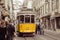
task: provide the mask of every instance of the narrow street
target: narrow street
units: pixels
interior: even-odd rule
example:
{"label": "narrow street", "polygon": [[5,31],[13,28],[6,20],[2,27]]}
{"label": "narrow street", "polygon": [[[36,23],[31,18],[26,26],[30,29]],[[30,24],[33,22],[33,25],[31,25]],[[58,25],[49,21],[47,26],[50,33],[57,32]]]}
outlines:
{"label": "narrow street", "polygon": [[[0,40],[6,40],[4,39],[11,40],[60,40],[60,0],[0,0]],[[22,37],[22,34],[26,34],[24,35]],[[20,34],[20,36],[16,35],[19,34]],[[39,32],[42,34],[38,34]],[[29,35],[32,34],[34,35]],[[37,34],[35,34],[36,32]],[[14,34],[14,38],[13,36]],[[42,35],[43,34],[45,35]]]}
{"label": "narrow street", "polygon": [[48,32],[45,32],[44,35],[36,34],[35,36],[31,37],[30,36],[28,37],[24,36],[26,37],[15,37],[14,40],[60,40],[60,39],[59,35],[58,37],[57,34],[53,34]]}

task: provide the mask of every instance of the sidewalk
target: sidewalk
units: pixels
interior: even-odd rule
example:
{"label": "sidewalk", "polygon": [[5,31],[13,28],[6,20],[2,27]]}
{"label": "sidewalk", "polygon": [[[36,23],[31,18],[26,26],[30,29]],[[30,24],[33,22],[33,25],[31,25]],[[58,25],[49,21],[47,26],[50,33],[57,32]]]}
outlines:
{"label": "sidewalk", "polygon": [[46,29],[44,29],[45,33],[49,34],[50,35],[55,36],[60,38],[60,30],[55,31]]}
{"label": "sidewalk", "polygon": [[44,31],[54,33],[58,34],[59,32],[60,34],[60,30],[55,30],[57,31],[52,30],[44,29]]}

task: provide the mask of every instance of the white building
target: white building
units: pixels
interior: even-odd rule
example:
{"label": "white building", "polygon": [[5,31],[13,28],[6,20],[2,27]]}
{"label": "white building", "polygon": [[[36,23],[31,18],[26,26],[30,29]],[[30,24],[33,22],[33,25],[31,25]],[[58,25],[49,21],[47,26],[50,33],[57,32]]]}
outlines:
{"label": "white building", "polygon": [[40,13],[40,21],[41,19],[43,23],[44,21],[45,27],[45,28],[55,30],[60,29],[60,0],[36,0],[38,1],[34,0],[33,0],[34,4],[33,2],[33,9],[34,7],[37,11],[38,10],[39,13],[38,14]]}
{"label": "white building", "polygon": [[12,15],[14,15],[13,10],[13,3],[12,5],[13,1],[14,0],[5,0],[5,8],[8,12],[11,19],[13,19],[14,16]]}

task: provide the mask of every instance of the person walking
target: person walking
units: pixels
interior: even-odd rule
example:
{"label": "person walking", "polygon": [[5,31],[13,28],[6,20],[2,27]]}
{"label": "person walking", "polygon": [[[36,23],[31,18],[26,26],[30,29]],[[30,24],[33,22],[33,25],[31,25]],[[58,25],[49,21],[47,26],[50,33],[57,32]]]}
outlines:
{"label": "person walking", "polygon": [[8,24],[7,22],[7,33],[8,31],[7,36],[7,40],[13,40],[13,37],[15,30],[14,26],[11,24],[11,20]]}
{"label": "person walking", "polygon": [[37,27],[37,33],[40,34],[40,24],[38,24]]}
{"label": "person walking", "polygon": [[40,26],[41,32],[41,34],[44,35],[44,25],[45,24],[41,23],[41,28]]}
{"label": "person walking", "polygon": [[40,34],[40,24],[36,24],[36,34]]}
{"label": "person walking", "polygon": [[0,22],[0,40],[6,40],[6,37],[5,39],[6,35],[6,25],[4,20],[3,20],[1,21]]}
{"label": "person walking", "polygon": [[35,31],[36,35],[38,30],[38,25],[36,23],[36,33]]}

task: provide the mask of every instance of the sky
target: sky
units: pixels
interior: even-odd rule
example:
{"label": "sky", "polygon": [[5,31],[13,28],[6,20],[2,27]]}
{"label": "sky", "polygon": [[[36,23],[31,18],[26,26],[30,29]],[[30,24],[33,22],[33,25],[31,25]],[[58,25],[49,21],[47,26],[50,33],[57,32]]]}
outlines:
{"label": "sky", "polygon": [[[23,4],[24,0],[13,0],[14,8],[14,9],[18,9],[19,10],[14,10],[15,15],[15,19],[17,15],[17,12],[21,11],[19,9],[22,4]],[[29,0],[27,7],[30,8],[32,8],[32,2],[33,1]]]}
{"label": "sky", "polygon": [[[13,0],[13,4],[16,4],[14,6],[15,8],[19,8],[19,5],[22,5],[24,1],[25,0]],[[32,0],[29,0],[28,3],[27,7],[30,8],[32,8]]]}
{"label": "sky", "polygon": [[18,9],[19,10],[14,10],[15,16],[15,18],[16,20],[17,12],[21,11],[19,9],[21,4],[22,5],[24,1],[25,0],[13,0],[14,8],[14,9]]}
{"label": "sky", "polygon": [[23,3],[24,0],[13,0],[14,3],[19,2]]}
{"label": "sky", "polygon": [[14,9],[19,9],[23,3],[25,1],[23,0],[13,0],[13,5]]}
{"label": "sky", "polygon": [[30,8],[32,8],[32,1],[30,0],[28,3],[27,7]]}

